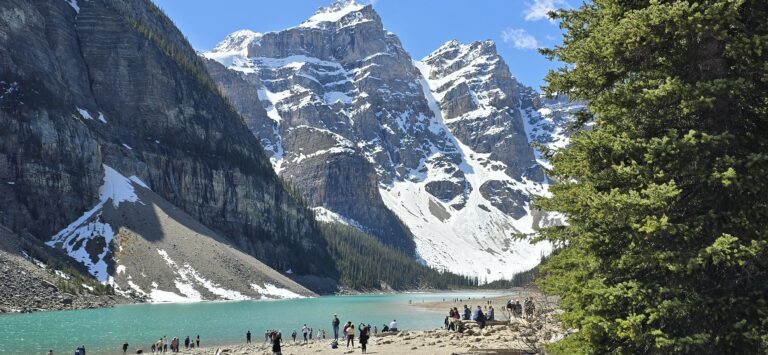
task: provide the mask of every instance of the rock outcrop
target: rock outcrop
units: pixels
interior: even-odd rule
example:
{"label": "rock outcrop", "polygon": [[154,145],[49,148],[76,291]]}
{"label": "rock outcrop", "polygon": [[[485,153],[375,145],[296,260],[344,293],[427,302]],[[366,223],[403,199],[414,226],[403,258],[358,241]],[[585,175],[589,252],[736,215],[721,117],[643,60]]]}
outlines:
{"label": "rock outcrop", "polygon": [[[60,310],[105,307],[130,301],[122,297],[104,292],[96,292],[93,287],[100,287],[98,283],[86,279],[76,280],[78,274],[71,266],[64,263],[58,265],[65,266],[58,270],[52,265],[47,265],[24,250],[31,247],[30,243],[23,244],[24,240],[0,225],[0,286],[0,313],[26,313],[44,310]],[[71,270],[72,274],[61,269]]]}

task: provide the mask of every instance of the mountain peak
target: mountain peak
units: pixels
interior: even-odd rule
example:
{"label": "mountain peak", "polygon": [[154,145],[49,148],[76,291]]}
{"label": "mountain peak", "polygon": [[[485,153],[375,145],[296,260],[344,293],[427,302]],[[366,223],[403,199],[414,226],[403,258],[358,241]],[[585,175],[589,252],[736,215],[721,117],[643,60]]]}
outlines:
{"label": "mountain peak", "polygon": [[336,0],[334,3],[328,6],[320,7],[315,13],[315,14],[301,24],[300,27],[319,27],[320,24],[330,22],[336,22],[351,13],[362,10],[371,5],[364,5],[359,3],[355,0]]}
{"label": "mountain peak", "polygon": [[213,51],[214,52],[231,52],[247,50],[248,47],[252,42],[260,40],[263,34],[246,29],[241,29],[226,36],[224,40],[217,44]]}
{"label": "mountain peak", "polygon": [[475,41],[469,44],[462,43],[455,39],[446,42],[437,49],[423,58],[422,61],[427,62],[434,60],[436,58],[444,58],[451,59],[465,56],[469,54],[477,55],[489,55],[494,56],[498,55],[495,42],[492,40]]}

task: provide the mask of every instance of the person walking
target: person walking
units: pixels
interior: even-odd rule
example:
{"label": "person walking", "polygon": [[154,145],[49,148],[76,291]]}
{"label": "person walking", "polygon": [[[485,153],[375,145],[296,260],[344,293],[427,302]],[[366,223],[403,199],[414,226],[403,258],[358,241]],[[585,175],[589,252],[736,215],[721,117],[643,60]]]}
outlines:
{"label": "person walking", "polygon": [[297,331],[294,329],[291,334],[293,342],[296,343]]}
{"label": "person walking", "polygon": [[339,329],[340,321],[336,313],[335,315],[334,313],[332,322],[332,326],[334,333],[334,339],[337,340],[338,340],[339,334]]}

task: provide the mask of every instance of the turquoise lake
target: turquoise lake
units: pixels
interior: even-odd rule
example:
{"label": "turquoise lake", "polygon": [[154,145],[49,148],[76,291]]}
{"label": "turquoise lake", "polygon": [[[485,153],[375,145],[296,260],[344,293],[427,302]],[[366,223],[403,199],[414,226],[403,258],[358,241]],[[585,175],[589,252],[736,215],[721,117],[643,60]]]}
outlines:
{"label": "turquoise lake", "polygon": [[501,292],[478,292],[422,293],[340,296],[327,296],[305,299],[270,301],[210,302],[186,304],[142,304],[117,306],[113,308],[0,315],[0,354],[44,354],[51,348],[55,354],[72,354],[77,346],[85,344],[88,354],[122,354],[121,346],[126,340],[130,345],[130,349],[141,347],[148,353],[150,344],[162,336],[183,338],[189,335],[191,339],[200,334],[202,347],[244,342],[246,330],[252,332],[254,342],[264,341],[264,332],[268,329],[279,329],[285,338],[289,338],[291,331],[295,329],[300,333],[304,323],[313,328],[316,336],[322,328],[332,337],[331,321],[333,313],[337,313],[342,322],[351,321],[355,324],[362,322],[380,327],[396,318],[401,329],[418,330],[432,329],[442,326],[445,313],[409,306],[409,301],[414,303],[447,300],[455,298],[472,299],[499,296]]}

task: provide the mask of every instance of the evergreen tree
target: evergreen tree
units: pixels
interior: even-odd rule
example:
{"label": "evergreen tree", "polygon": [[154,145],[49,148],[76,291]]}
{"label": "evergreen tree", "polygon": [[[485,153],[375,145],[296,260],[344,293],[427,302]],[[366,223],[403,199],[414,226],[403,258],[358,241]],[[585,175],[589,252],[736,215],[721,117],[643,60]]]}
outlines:
{"label": "evergreen tree", "polygon": [[594,120],[593,128],[576,133],[569,147],[552,155],[553,175],[560,183],[552,188],[552,197],[538,202],[545,209],[565,213],[569,225],[544,229],[541,236],[565,248],[544,266],[541,287],[562,297],[565,325],[580,330],[550,348],[553,353],[680,354],[752,354],[768,352],[768,2],[763,0],[642,1],[594,0],[576,9],[556,12],[565,33],[563,44],[542,53],[567,64],[547,77],[547,92],[562,92],[574,99],[589,101],[589,113],[581,121]]}

